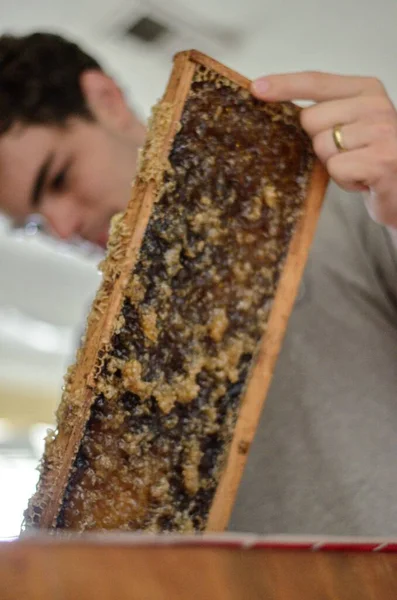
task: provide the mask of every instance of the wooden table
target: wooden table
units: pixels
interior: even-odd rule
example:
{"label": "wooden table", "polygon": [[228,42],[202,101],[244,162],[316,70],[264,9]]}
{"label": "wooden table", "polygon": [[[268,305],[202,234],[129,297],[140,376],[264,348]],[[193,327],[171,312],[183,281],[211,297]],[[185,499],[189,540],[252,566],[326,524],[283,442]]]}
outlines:
{"label": "wooden table", "polygon": [[394,600],[397,596],[397,554],[367,553],[312,552],[296,550],[270,550],[183,546],[136,546],[133,542],[112,540],[104,543],[99,540],[86,541],[76,540],[31,539],[0,544],[0,600],[9,600],[228,600]]}

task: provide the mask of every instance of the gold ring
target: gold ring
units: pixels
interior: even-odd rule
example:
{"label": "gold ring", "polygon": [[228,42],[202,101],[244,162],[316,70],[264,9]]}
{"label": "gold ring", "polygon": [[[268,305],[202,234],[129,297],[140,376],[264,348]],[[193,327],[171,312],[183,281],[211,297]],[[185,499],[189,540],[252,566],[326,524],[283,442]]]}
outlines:
{"label": "gold ring", "polygon": [[341,129],[341,125],[335,125],[332,130],[333,138],[336,147],[339,152],[345,152],[347,149],[345,145],[344,145],[342,133]]}

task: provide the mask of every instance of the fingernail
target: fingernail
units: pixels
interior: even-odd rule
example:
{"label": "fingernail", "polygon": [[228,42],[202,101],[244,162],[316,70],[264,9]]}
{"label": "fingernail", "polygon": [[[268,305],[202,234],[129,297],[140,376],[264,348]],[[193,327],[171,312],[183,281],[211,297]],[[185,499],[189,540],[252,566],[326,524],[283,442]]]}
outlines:
{"label": "fingernail", "polygon": [[269,81],[265,78],[261,78],[254,81],[252,87],[253,92],[258,95],[263,95],[267,93],[269,89],[270,85]]}

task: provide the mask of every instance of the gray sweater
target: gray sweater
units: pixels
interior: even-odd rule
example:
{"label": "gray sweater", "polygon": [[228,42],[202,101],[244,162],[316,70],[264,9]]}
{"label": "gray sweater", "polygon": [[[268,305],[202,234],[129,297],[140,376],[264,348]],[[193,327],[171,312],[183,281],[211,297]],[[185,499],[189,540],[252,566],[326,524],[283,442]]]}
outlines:
{"label": "gray sweater", "polygon": [[397,252],[386,230],[371,220],[359,195],[346,194],[333,185],[329,189],[305,273],[299,297],[292,314],[269,394],[240,488],[229,529],[242,532],[269,533],[397,536]]}

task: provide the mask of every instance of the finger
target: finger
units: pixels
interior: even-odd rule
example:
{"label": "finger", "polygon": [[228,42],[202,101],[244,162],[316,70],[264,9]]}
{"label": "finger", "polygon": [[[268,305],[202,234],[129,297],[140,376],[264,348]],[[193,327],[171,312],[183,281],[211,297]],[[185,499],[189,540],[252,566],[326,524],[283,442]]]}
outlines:
{"label": "finger", "polygon": [[372,149],[366,148],[362,148],[354,151],[333,155],[326,163],[327,169],[331,177],[342,187],[347,190],[360,189],[364,186],[368,188],[373,187],[379,179],[380,175],[380,166],[374,157]]}
{"label": "finger", "polygon": [[359,120],[371,120],[375,119],[379,120],[392,112],[394,117],[395,112],[393,106],[386,96],[373,97],[369,96],[362,96],[353,98],[334,100],[320,103],[306,108],[301,111],[300,119],[303,127],[312,137],[318,133],[332,128],[336,124],[340,123],[345,124],[349,124]]}
{"label": "finger", "polygon": [[255,80],[252,85],[252,93],[260,99],[271,101],[277,101],[310,100],[318,102],[335,99],[346,98],[367,94],[371,95],[375,92],[384,92],[384,88],[381,82],[375,78],[341,75],[310,71],[306,72],[271,75]]}
{"label": "finger", "polygon": [[[346,151],[351,151],[366,147],[381,139],[385,140],[388,136],[392,135],[397,136],[397,128],[391,124],[387,123],[375,123],[358,122],[340,126],[340,131],[344,147]],[[324,164],[333,156],[339,152],[334,141],[332,127],[313,136],[313,147],[317,155]]]}

